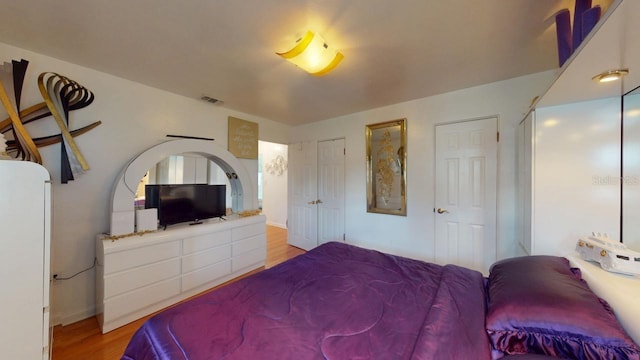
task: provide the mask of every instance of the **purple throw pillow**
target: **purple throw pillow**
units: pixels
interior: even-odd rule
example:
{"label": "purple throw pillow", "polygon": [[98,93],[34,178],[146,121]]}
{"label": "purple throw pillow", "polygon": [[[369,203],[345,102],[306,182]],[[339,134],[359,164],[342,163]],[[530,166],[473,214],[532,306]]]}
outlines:
{"label": "purple throw pillow", "polygon": [[528,256],[499,261],[491,267],[488,285],[488,312],[486,322],[486,329],[495,349],[506,354],[539,354],[572,359],[640,359],[640,349],[625,332],[606,303],[595,295],[581,278],[580,272],[570,268],[568,259],[552,256]]}

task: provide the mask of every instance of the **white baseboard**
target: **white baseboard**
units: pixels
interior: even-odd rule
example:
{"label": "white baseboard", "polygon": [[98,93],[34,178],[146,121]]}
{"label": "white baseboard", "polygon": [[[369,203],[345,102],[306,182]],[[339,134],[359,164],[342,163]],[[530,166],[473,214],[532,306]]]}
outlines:
{"label": "white baseboard", "polygon": [[70,314],[55,314],[52,318],[51,326],[61,325],[64,326],[92,317],[96,315],[95,307]]}
{"label": "white baseboard", "polygon": [[273,226],[284,229],[287,229],[286,224],[275,223],[267,220],[266,223],[268,225]]}

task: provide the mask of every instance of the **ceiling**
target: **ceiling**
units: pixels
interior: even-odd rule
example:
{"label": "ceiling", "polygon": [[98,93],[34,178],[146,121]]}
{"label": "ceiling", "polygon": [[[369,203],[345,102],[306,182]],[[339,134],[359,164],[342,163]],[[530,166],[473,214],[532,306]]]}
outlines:
{"label": "ceiling", "polygon": [[[3,16],[0,26],[0,42],[16,46],[199,100],[204,95],[223,101],[217,105],[292,125],[298,125],[473,86],[558,68],[554,14],[565,7],[573,10],[574,0],[227,0],[89,0],[85,1],[69,0],[0,0]],[[306,29],[320,32],[329,44],[343,51],[344,59],[334,71],[322,77],[311,76],[275,55],[276,51],[287,51]],[[606,9],[612,0],[592,1]]]}

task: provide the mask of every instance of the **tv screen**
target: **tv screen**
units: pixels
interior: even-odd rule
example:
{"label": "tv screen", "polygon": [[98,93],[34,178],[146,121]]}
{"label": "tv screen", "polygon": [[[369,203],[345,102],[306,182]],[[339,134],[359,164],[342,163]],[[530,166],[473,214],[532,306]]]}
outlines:
{"label": "tv screen", "polygon": [[196,223],[200,220],[224,216],[226,213],[226,185],[192,184],[174,184],[168,185],[163,184],[159,185],[145,185],[145,208],[157,208],[159,224],[165,226],[185,222],[192,222]]}

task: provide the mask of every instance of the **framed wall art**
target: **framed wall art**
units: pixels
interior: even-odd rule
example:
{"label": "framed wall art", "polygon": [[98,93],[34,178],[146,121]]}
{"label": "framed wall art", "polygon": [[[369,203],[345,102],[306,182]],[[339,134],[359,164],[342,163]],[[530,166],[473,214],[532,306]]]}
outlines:
{"label": "framed wall art", "polygon": [[228,150],[238,158],[249,159],[258,159],[258,146],[259,124],[229,116],[228,119]]}
{"label": "framed wall art", "polygon": [[406,216],[406,119],[399,119],[381,123],[366,125],[367,196],[367,212]]}

